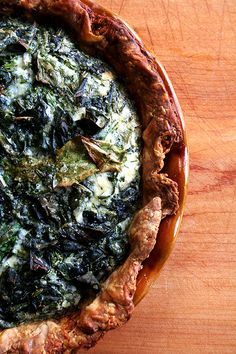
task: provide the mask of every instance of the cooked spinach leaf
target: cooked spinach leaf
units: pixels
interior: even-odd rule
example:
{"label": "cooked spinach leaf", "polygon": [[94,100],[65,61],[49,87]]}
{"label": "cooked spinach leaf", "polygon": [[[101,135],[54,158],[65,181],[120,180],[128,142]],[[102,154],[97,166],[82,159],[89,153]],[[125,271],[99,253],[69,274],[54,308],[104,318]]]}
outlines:
{"label": "cooked spinach leaf", "polygon": [[111,68],[100,60],[92,57],[79,50],[64,31],[11,17],[0,19],[0,288],[0,327],[11,327],[22,322],[59,316],[80,307],[85,299],[92,298],[99,292],[101,284],[124,259],[129,251],[127,232],[131,219],[139,204],[139,170],[140,132],[138,120],[134,107],[125,90],[112,72]]}

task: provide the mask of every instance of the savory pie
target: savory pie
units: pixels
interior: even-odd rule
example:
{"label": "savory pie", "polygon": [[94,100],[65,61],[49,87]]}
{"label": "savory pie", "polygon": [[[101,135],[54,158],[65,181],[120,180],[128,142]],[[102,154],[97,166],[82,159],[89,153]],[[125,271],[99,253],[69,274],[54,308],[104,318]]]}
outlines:
{"label": "savory pie", "polygon": [[183,137],[180,120],[158,71],[158,66],[153,56],[147,52],[137,37],[124,23],[96,4],[87,0],[15,0],[1,1],[0,38],[0,284],[0,353],[70,353],[82,348],[89,348],[107,331],[125,323],[132,313],[137,276],[145,260],[153,249],[161,219],[176,212],[178,208],[178,185],[162,171],[165,156],[173,146],[181,145]]}

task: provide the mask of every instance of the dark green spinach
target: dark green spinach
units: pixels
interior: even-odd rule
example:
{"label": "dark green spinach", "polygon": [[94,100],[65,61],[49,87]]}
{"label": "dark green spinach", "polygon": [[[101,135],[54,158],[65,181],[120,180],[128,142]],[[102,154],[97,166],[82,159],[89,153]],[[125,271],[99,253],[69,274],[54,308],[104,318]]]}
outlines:
{"label": "dark green spinach", "polygon": [[[139,145],[140,132],[136,113],[121,84],[114,78],[110,68],[100,60],[91,57],[79,50],[64,31],[13,18],[1,18],[0,23],[0,289],[0,327],[11,327],[22,322],[58,316],[78,308],[85,298],[94,297],[100,289],[101,284],[126,256],[129,249],[127,229],[133,214],[138,207],[139,197]],[[130,153],[134,160],[127,159]]]}

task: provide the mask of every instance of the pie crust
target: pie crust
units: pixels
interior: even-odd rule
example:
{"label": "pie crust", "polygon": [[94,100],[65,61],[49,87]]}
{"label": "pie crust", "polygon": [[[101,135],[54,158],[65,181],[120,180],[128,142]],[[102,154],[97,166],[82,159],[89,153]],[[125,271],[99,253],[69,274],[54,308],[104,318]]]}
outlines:
{"label": "pie crust", "polygon": [[143,207],[135,216],[129,230],[131,249],[129,256],[121,266],[111,274],[102,286],[102,290],[95,300],[70,316],[66,316],[58,320],[48,320],[20,325],[14,328],[4,330],[0,332],[0,353],[75,353],[81,348],[88,348],[94,345],[107,331],[123,324],[129,319],[134,307],[133,300],[136,288],[137,276],[142,267],[142,262],[147,258],[154,247],[161,219],[176,212],[178,208],[178,185],[164,173],[159,172],[163,169],[165,155],[175,146],[181,146],[183,139],[183,133],[179,115],[165,85],[159,73],[160,69],[156,60],[146,49],[135,33],[118,18],[92,1],[85,0],[0,0],[1,13],[9,13],[17,11],[24,11],[30,16],[58,17],[72,29],[81,48],[91,54],[100,56],[113,67],[118,77],[122,77],[131,97],[135,100],[141,122],[143,134],[142,165],[142,185]]}

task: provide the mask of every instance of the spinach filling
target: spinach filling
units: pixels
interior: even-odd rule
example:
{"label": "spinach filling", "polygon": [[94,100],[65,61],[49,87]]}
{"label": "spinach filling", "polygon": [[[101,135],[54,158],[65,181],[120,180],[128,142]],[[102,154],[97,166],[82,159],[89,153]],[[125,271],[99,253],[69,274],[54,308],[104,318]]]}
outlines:
{"label": "spinach filling", "polygon": [[80,306],[86,299],[94,297],[99,291],[102,283],[126,257],[129,249],[127,231],[133,215],[139,205],[139,179],[140,129],[138,119],[133,104],[107,64],[80,51],[64,31],[13,18],[3,18],[0,22],[0,290],[0,327],[7,328],[23,322],[59,316]]}

